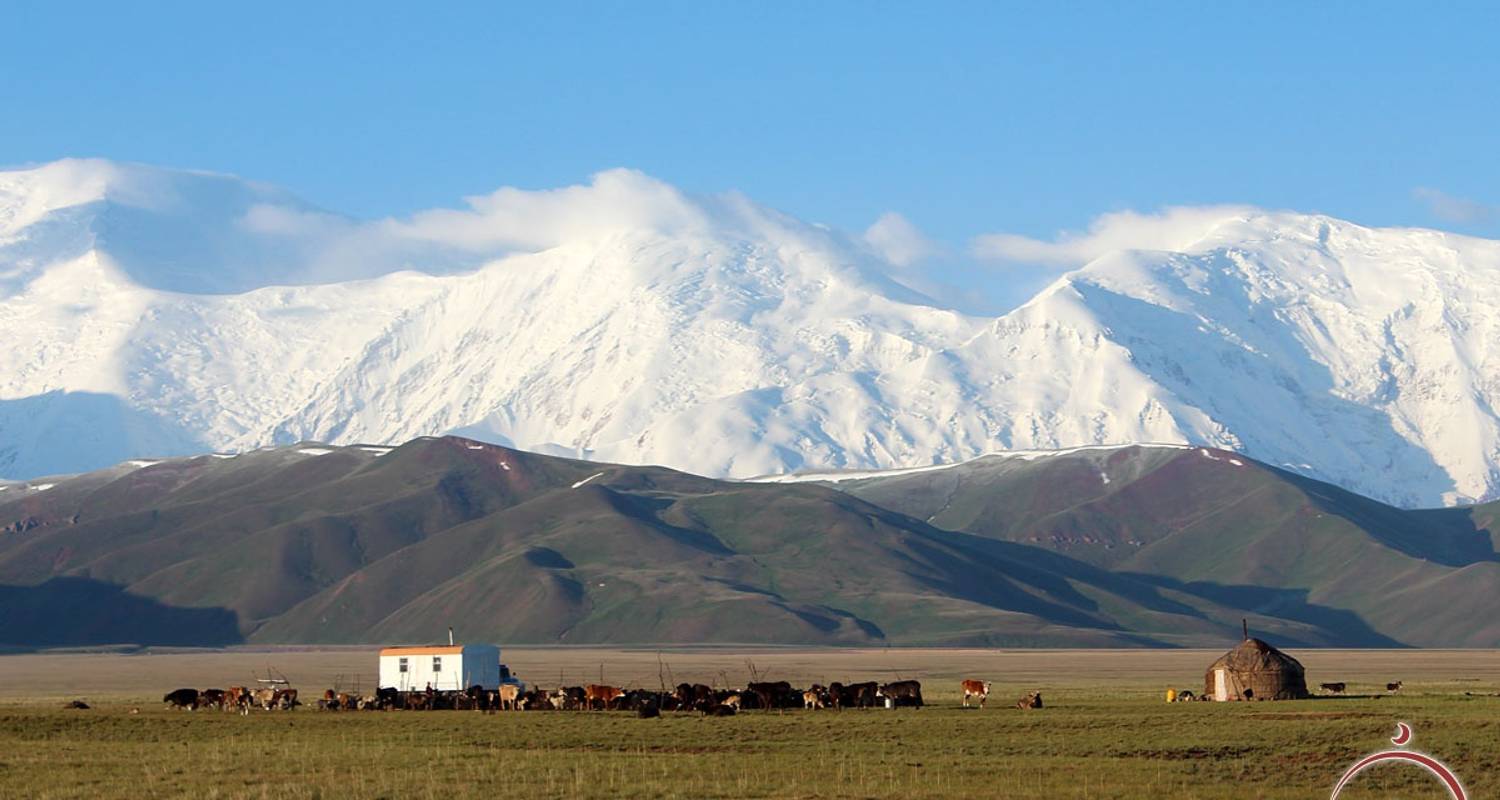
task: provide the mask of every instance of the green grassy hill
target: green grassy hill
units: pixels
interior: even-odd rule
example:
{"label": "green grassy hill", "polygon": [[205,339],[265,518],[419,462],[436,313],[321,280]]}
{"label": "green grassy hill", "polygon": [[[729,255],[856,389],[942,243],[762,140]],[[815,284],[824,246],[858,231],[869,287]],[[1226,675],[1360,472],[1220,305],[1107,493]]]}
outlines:
{"label": "green grassy hill", "polygon": [[[179,643],[423,641],[458,623],[473,636],[512,642],[737,642],[1103,645],[1162,644],[1193,635],[1215,637],[1227,623],[1188,618],[1150,586],[1032,548],[1017,548],[945,531],[825,487],[762,485],[713,481],[658,468],[628,468],[540,456],[453,438],[418,440],[396,449],[302,445],[232,458],[204,457],[81,476],[0,504],[11,533],[0,535],[0,583],[14,600],[0,610],[0,641],[16,644],[79,644],[129,640]],[[121,621],[121,598],[131,598],[130,625]]]}
{"label": "green grassy hill", "polygon": [[1485,645],[1500,643],[1500,628],[1472,605],[1495,589],[1494,508],[1405,512],[1218,451],[1128,448],[1032,458],[990,458],[951,468],[817,484],[720,482],[653,467],[627,467],[555,458],[447,437],[419,439],[397,448],[299,445],[229,457],[210,456],[115,469],[0,491],[0,644],[35,646],[129,642],[178,644],[411,642],[437,639],[452,624],[472,638],[517,643],[874,643],[1034,646],[1153,646],[1220,643],[1235,636],[1243,616],[1267,639],[1300,645]]}
{"label": "green grassy hill", "polygon": [[927,520],[937,527],[1043,548],[1150,583],[1174,596],[1201,599],[1340,632],[1352,644],[1492,647],[1500,642],[1500,622],[1478,605],[1500,589],[1500,560],[1495,550],[1500,518],[1496,505],[1409,512],[1221,450],[1122,446],[1034,458],[992,457],[941,470],[839,481],[833,485],[865,500]]}

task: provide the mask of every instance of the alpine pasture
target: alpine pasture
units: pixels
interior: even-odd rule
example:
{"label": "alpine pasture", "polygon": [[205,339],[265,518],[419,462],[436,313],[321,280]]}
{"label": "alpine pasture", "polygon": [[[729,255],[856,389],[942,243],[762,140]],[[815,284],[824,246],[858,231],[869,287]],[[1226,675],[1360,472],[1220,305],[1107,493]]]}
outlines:
{"label": "alpine pasture", "polygon": [[[1453,766],[1473,797],[1496,796],[1500,783],[1500,656],[1492,651],[1296,651],[1310,682],[1346,682],[1344,696],[1280,702],[1165,703],[1165,688],[1203,690],[1203,671],[1220,653],[1206,650],[1055,651],[721,648],[685,649],[507,648],[506,661],[532,686],[597,681],[654,688],[677,680],[740,686],[753,675],[803,685],[841,680],[921,680],[928,704],[925,709],[743,712],[727,719],[679,712],[648,720],[626,712],[319,712],[309,705],[292,712],[168,711],[159,700],[170,689],[245,683],[273,668],[311,699],[327,688],[373,690],[375,647],[330,650],[228,650],[0,655],[0,797],[402,798],[535,797],[750,797],[1325,798],[1340,774],[1361,756],[1390,746],[1398,720],[1416,731],[1412,746]],[[1444,797],[1438,784],[1417,768],[1383,766],[1360,776],[1342,797]],[[965,677],[994,682],[987,709],[962,709],[958,688]],[[1022,711],[1014,701],[1040,689],[1046,708]],[[87,710],[64,708],[73,699],[87,702]]]}

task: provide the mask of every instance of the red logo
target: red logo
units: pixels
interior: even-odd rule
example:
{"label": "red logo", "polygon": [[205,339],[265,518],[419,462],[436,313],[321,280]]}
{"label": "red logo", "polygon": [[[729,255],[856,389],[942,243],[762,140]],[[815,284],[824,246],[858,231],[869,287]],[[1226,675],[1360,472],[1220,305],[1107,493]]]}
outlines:
{"label": "red logo", "polygon": [[[1454,800],[1468,800],[1467,795],[1457,776],[1443,763],[1426,754],[1411,750],[1402,749],[1394,749],[1378,752],[1367,756],[1356,763],[1346,772],[1336,785],[1331,796],[1331,800],[1336,800],[1347,783],[1363,770],[1374,764],[1384,762],[1400,762],[1413,764],[1425,769],[1445,785]],[[1410,727],[1402,721],[1398,726],[1398,734],[1390,740],[1399,748],[1402,748],[1412,740],[1412,733]]]}

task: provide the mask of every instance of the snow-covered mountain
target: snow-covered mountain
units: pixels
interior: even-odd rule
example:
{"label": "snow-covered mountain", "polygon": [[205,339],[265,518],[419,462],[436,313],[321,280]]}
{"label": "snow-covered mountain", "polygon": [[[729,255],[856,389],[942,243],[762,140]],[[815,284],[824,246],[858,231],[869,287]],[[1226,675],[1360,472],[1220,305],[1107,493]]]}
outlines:
{"label": "snow-covered mountain", "polygon": [[603,172],[588,185],[543,192],[503,191],[403,220],[357,221],[313,208],[274,189],[223,176],[90,161],[69,161],[0,174],[0,420],[0,478],[78,471],[141,456],[244,449],[299,440],[389,442],[452,431],[526,449],[738,477],[799,470],[888,468],[955,461],[992,451],[1133,442],[1191,442],[1230,448],[1405,506],[1500,497],[1500,322],[1500,243],[1423,230],[1372,229],[1325,217],[1233,209],[1205,226],[1201,239],[1174,252],[1112,252],[1063,277],[1024,306],[994,320],[963,315],[896,283],[877,254],[858,239],[790,218],[738,196],[693,197],[630,170]]}

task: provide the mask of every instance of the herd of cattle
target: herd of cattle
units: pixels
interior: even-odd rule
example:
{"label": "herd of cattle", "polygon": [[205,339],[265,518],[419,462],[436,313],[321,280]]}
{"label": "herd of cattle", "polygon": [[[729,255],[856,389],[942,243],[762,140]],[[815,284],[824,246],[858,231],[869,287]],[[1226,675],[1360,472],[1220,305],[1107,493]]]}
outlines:
{"label": "herd of cattle", "polygon": [[235,711],[247,715],[252,707],[268,711],[277,710],[291,710],[300,705],[297,689],[280,687],[252,689],[241,686],[234,686],[226,690],[213,688],[202,690],[187,688],[174,690],[164,696],[163,701],[168,708],[195,710],[201,708]]}
{"label": "herd of cattle", "polygon": [[[525,691],[510,683],[492,691],[476,686],[461,691],[380,689],[371,695],[327,690],[316,701],[317,709],[332,711],[379,710],[474,710],[478,711],[591,710],[633,711],[643,717],[655,717],[663,711],[694,711],[713,716],[729,716],[748,709],[853,709],[883,707],[922,707],[924,703],[920,681],[901,680],[890,683],[867,682],[796,688],[786,681],[749,683],[743,690],[715,689],[707,685],[684,683],[669,691],[633,689],[597,684]],[[252,709],[289,711],[301,705],[296,689],[282,687],[253,689],[237,686],[226,689],[176,689],[162,698],[169,709],[214,709],[248,714]],[[975,698],[982,709],[988,699],[991,683],[966,679],[960,683],[965,708]],[[1033,692],[1016,705],[1022,708],[1041,708],[1040,694]]]}

